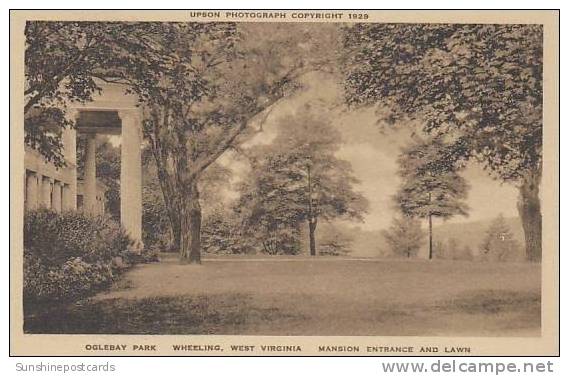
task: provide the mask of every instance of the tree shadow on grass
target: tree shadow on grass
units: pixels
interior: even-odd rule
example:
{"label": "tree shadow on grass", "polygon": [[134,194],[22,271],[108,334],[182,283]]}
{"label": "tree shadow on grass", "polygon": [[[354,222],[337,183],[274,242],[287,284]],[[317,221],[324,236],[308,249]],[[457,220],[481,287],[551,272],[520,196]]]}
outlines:
{"label": "tree shadow on grass", "polygon": [[152,297],[141,299],[125,299],[119,298],[103,300],[89,300],[76,304],[54,307],[48,310],[27,315],[24,322],[24,332],[39,334],[238,334],[241,328],[259,323],[297,319],[297,315],[282,312],[276,308],[260,308],[253,305],[251,297],[243,294],[220,294],[212,295],[161,297]]}
{"label": "tree shadow on grass", "polygon": [[396,305],[379,309],[374,313],[373,320],[377,325],[376,329],[381,335],[408,336],[493,336],[538,336],[541,328],[541,297],[539,292],[522,292],[498,290],[477,290],[463,293],[451,298],[439,300],[424,304],[416,304]]}
{"label": "tree shadow on grass", "polygon": [[518,312],[522,311],[540,313],[541,303],[541,296],[539,293],[491,290],[480,290],[474,292],[462,295],[436,304],[435,308],[442,311],[451,312],[457,312],[469,314],[494,314],[512,311]]}
{"label": "tree shadow on grass", "polygon": [[[46,306],[26,311],[24,333],[51,334],[243,334],[272,335],[406,335],[425,336],[451,335],[504,336],[529,336],[539,335],[541,298],[539,292],[520,292],[496,290],[478,290],[463,293],[452,298],[419,304],[378,304],[359,311],[341,310],[343,301],[328,315],[322,316],[322,307],[309,305],[296,309],[281,303],[291,297],[279,297],[278,302],[239,293],[230,293],[210,295],[186,295],[166,297],[151,297],[140,299],[126,299],[122,298],[86,300],[78,304]],[[312,296],[297,296],[295,300],[306,303],[314,301]]]}

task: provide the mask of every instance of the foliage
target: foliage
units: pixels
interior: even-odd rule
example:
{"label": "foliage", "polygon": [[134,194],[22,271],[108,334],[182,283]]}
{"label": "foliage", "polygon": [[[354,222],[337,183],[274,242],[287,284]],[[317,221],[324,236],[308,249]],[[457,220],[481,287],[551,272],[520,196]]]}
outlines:
{"label": "foliage", "polygon": [[445,132],[450,129],[460,131],[460,140],[468,143],[470,147],[461,152],[466,158],[472,152],[492,171],[505,180],[515,180],[523,177],[526,171],[539,169],[541,164],[543,30],[541,25],[431,24],[358,24],[346,30],[343,43],[348,50],[345,60],[347,99],[352,104],[385,102],[391,104],[392,111],[389,115],[398,118],[408,116],[425,121],[425,130],[432,132]]}
{"label": "foliage", "polygon": [[114,220],[119,221],[120,219],[120,187],[121,165],[121,159],[120,148],[111,144],[108,140],[105,140],[99,144],[96,151],[96,156],[97,170],[96,168],[97,179],[103,183],[107,189],[105,194],[106,206],[105,204],[106,211]]}
{"label": "foliage", "polygon": [[271,203],[263,200],[258,202],[248,202],[245,204],[243,200],[248,200],[254,197],[255,193],[243,195],[239,207],[235,209],[243,222],[242,236],[241,241],[246,244],[250,242],[253,252],[262,252],[270,255],[285,254],[297,254],[301,252],[301,237],[300,224],[295,216],[295,212],[289,210],[283,205],[278,204],[273,207],[265,207],[265,204],[270,205]]}
{"label": "foliage", "polygon": [[381,231],[393,254],[408,257],[416,256],[426,235],[426,233],[422,230],[420,222],[416,219],[408,216],[403,215],[393,219],[392,224],[388,230]]}
{"label": "foliage", "polygon": [[254,251],[254,245],[250,244],[250,238],[246,238],[242,232],[242,227],[236,214],[224,208],[218,207],[209,212],[204,218],[202,232],[202,245],[204,252],[218,254],[237,254],[250,253]]}
{"label": "foliage", "polygon": [[143,186],[142,221],[142,226],[143,242],[145,246],[158,247],[165,251],[170,249],[171,245],[171,226],[168,219],[168,214],[164,205],[161,197],[156,195],[156,193],[149,186]]}
{"label": "foliage", "polygon": [[403,150],[398,160],[399,166],[399,174],[403,182],[395,198],[397,204],[401,211],[406,215],[422,218],[433,216],[446,219],[458,214],[466,217],[468,208],[464,202],[467,196],[467,191],[469,187],[464,178],[457,173],[455,166],[444,159],[445,144],[441,137],[437,137],[430,139],[421,139],[417,137],[408,147]]}
{"label": "foliage", "polygon": [[112,81],[122,78],[118,67],[125,64],[123,45],[137,35],[129,33],[133,26],[129,23],[109,22],[81,22],[27,21],[25,28],[26,41],[24,58],[25,64],[25,97],[24,112],[25,116],[26,144],[36,149],[48,160],[59,166],[65,164],[61,151],[61,130],[75,125],[66,114],[69,102],[82,103],[91,100],[94,94],[101,91],[96,79]]}
{"label": "foliage", "polygon": [[70,259],[58,266],[45,264],[42,258],[25,249],[24,258],[24,281],[23,286],[25,302],[32,302],[49,301],[53,302],[62,301],[72,301],[88,296],[101,289],[109,286],[115,277],[110,263],[97,262],[93,263],[84,262],[80,257]]}
{"label": "foliage", "polygon": [[65,163],[63,153],[63,146],[61,136],[63,129],[74,126],[72,122],[66,118],[64,112],[58,108],[54,107],[50,107],[36,110],[33,109],[27,112],[24,121],[24,128],[25,132],[24,139],[25,144],[33,149],[37,150],[44,158],[48,162],[52,163],[57,167],[62,167]]}
{"label": "foliage", "polygon": [[486,233],[486,236],[480,246],[480,255],[482,259],[490,261],[509,261],[516,260],[519,254],[520,244],[515,240],[510,228],[501,214],[492,221]]}
{"label": "foliage", "polygon": [[44,209],[26,212],[24,223],[24,297],[27,302],[48,301],[72,301],[89,295],[107,286],[126,268],[134,263],[155,260],[154,254],[133,255],[130,248],[133,243],[124,230],[114,221],[105,217],[87,217],[75,212],[67,212],[60,214]]}
{"label": "foliage", "polygon": [[368,204],[367,200],[353,188],[359,182],[354,176],[350,163],[335,156],[341,141],[341,133],[329,124],[328,119],[315,116],[309,107],[303,107],[297,114],[281,118],[278,123],[278,134],[270,145],[261,145],[252,150],[252,169],[242,189],[242,195],[239,205],[243,211],[248,212],[246,225],[258,228],[272,234],[292,238],[296,233],[302,222],[307,222],[313,235],[319,219],[330,220],[338,218],[362,220]]}
{"label": "foliage", "polygon": [[336,256],[344,256],[349,254],[352,250],[352,245],[354,240],[354,236],[350,230],[344,230],[345,226],[333,225],[326,227],[322,227],[320,232],[318,248],[318,253],[321,255]]}
{"label": "foliage", "polygon": [[126,233],[116,222],[105,217],[90,217],[71,211],[60,214],[44,209],[26,212],[24,224],[24,248],[41,258],[42,262],[51,265],[60,265],[69,259],[80,257],[87,262],[94,262],[99,261],[108,262],[114,257],[118,256],[127,251],[132,243]]}

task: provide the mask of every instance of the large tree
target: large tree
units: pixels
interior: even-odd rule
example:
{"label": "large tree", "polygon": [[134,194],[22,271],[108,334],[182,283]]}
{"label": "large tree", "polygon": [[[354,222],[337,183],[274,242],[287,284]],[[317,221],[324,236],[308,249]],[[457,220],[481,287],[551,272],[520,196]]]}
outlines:
{"label": "large tree", "polygon": [[411,217],[426,218],[428,222],[429,241],[428,258],[432,260],[433,252],[433,230],[432,221],[433,217],[447,219],[456,215],[467,215],[468,208],[464,201],[467,197],[468,185],[463,177],[457,173],[455,163],[450,159],[444,158],[446,147],[442,137],[428,138],[424,139],[416,136],[411,144],[403,150],[398,160],[399,166],[399,173],[402,183],[395,197],[396,204],[403,214]]}
{"label": "large tree", "polygon": [[524,227],[527,259],[534,261],[541,260],[541,215],[539,195],[542,167],[543,30],[541,25],[467,24],[357,24],[345,29],[344,38],[345,51],[344,66],[347,99],[350,104],[380,104],[389,111],[379,111],[384,119],[401,122],[404,118],[419,119],[425,123],[425,131],[433,133],[454,133],[458,145],[456,152],[463,158],[476,158],[495,177],[514,184],[519,188],[518,208]]}
{"label": "large tree", "polygon": [[242,142],[255,126],[260,128],[272,109],[283,98],[300,87],[298,79],[308,71],[319,67],[319,62],[327,56],[324,39],[329,37],[325,29],[311,25],[296,25],[213,23],[152,23],[139,26],[133,30],[135,44],[123,47],[134,52],[127,57],[126,78],[132,91],[138,95],[144,110],[144,135],[148,141],[157,166],[158,175],[171,223],[180,251],[182,261],[200,263],[200,236],[202,212],[198,182],[203,172],[226,151]]}
{"label": "large tree", "polygon": [[[142,224],[144,245],[151,247],[159,247],[170,252],[179,252],[179,245],[176,241],[175,237],[159,180],[154,157],[148,146],[143,151],[143,188],[142,197],[143,207]],[[231,177],[231,171],[218,163],[214,163],[200,177],[197,188],[203,193],[200,197],[200,205],[203,209],[205,231],[210,230],[211,218],[212,214],[216,217],[218,207],[223,205],[223,191]]]}
{"label": "large tree", "polygon": [[278,228],[286,228],[287,222],[290,228],[295,229],[301,221],[306,223],[308,230],[310,255],[317,255],[316,238],[316,231],[319,219],[329,221],[336,218],[362,220],[367,208],[368,202],[354,187],[358,182],[353,173],[350,163],[335,156],[341,144],[341,133],[330,124],[330,119],[316,113],[310,106],[298,108],[297,114],[283,117],[278,122],[278,133],[269,146],[259,146],[255,152],[260,156],[252,168],[248,192],[244,197],[243,204],[256,208],[252,216],[264,223],[277,225],[277,218],[283,218]]}

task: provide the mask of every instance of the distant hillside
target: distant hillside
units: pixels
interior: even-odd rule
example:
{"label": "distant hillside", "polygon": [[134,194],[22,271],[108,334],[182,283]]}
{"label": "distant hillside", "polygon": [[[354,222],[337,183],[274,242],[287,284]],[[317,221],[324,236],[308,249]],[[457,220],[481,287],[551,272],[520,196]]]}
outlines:
{"label": "distant hillside", "polygon": [[[433,226],[433,236],[434,242],[441,241],[448,245],[449,239],[454,238],[461,249],[467,246],[474,251],[478,250],[493,219],[476,221],[461,223],[451,223]],[[367,231],[356,228],[351,230],[352,235],[354,239],[352,246],[353,251],[352,256],[371,257],[380,257],[391,256],[390,251],[380,230],[374,231]],[[523,252],[524,237],[522,224],[519,218],[515,217],[505,219],[514,237],[521,244],[520,252]],[[424,246],[419,253],[426,257],[428,244],[426,240]],[[523,259],[523,254],[520,253],[519,257]]]}
{"label": "distant hillside", "polygon": [[[433,237],[435,241],[440,240],[447,242],[450,238],[454,238],[463,245],[468,245],[473,248],[478,248],[485,236],[486,232],[490,225],[493,219],[462,223],[451,223],[434,226],[433,231]],[[505,219],[515,239],[523,244],[524,242],[524,236],[522,224],[520,219],[516,217]]]}
{"label": "distant hillside", "polygon": [[[321,244],[326,238],[330,238],[332,234],[339,235],[344,238],[349,239],[348,245],[349,255],[356,257],[377,257],[386,256],[387,246],[384,238],[380,230],[374,231],[367,231],[357,227],[346,226],[345,224],[337,223],[328,223],[323,221],[318,226],[316,234],[316,238],[317,246]],[[301,242],[303,253],[308,254],[308,234],[306,230],[306,226],[301,227]]]}
{"label": "distant hillside", "polygon": [[[381,230],[370,231],[362,229],[358,227],[351,227],[340,224],[331,224],[324,222],[318,226],[317,237],[317,245],[331,233],[340,233],[351,239],[350,255],[356,257],[388,257],[393,256],[390,251]],[[457,245],[461,249],[467,246],[474,251],[478,250],[493,219],[476,221],[461,223],[451,223],[439,225],[435,225],[433,229],[433,242],[442,241],[447,244],[451,238],[455,239]],[[520,253],[523,252],[524,237],[521,222],[518,218],[505,218],[506,221],[514,237],[520,244]],[[308,236],[304,228],[302,230],[302,237],[303,249],[308,253],[308,246],[307,241]],[[424,246],[419,252],[420,255],[426,256],[427,252],[428,241],[425,239]],[[523,258],[523,254],[518,255]]]}
{"label": "distant hillside", "polygon": [[381,257],[386,256],[390,253],[386,242],[381,230],[371,231],[362,230],[359,228],[353,229],[354,239],[352,246],[353,251],[352,251],[351,255],[357,257]]}

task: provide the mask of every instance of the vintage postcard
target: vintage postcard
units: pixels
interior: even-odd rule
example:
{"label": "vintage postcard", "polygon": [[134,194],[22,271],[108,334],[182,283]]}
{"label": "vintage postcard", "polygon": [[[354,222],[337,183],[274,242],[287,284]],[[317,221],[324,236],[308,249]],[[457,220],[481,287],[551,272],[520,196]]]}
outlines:
{"label": "vintage postcard", "polygon": [[11,137],[10,351],[12,355],[164,356],[301,355],[331,356],[458,355],[557,355],[559,349],[559,12],[554,11],[341,11],[311,10],[43,11],[10,11]]}

